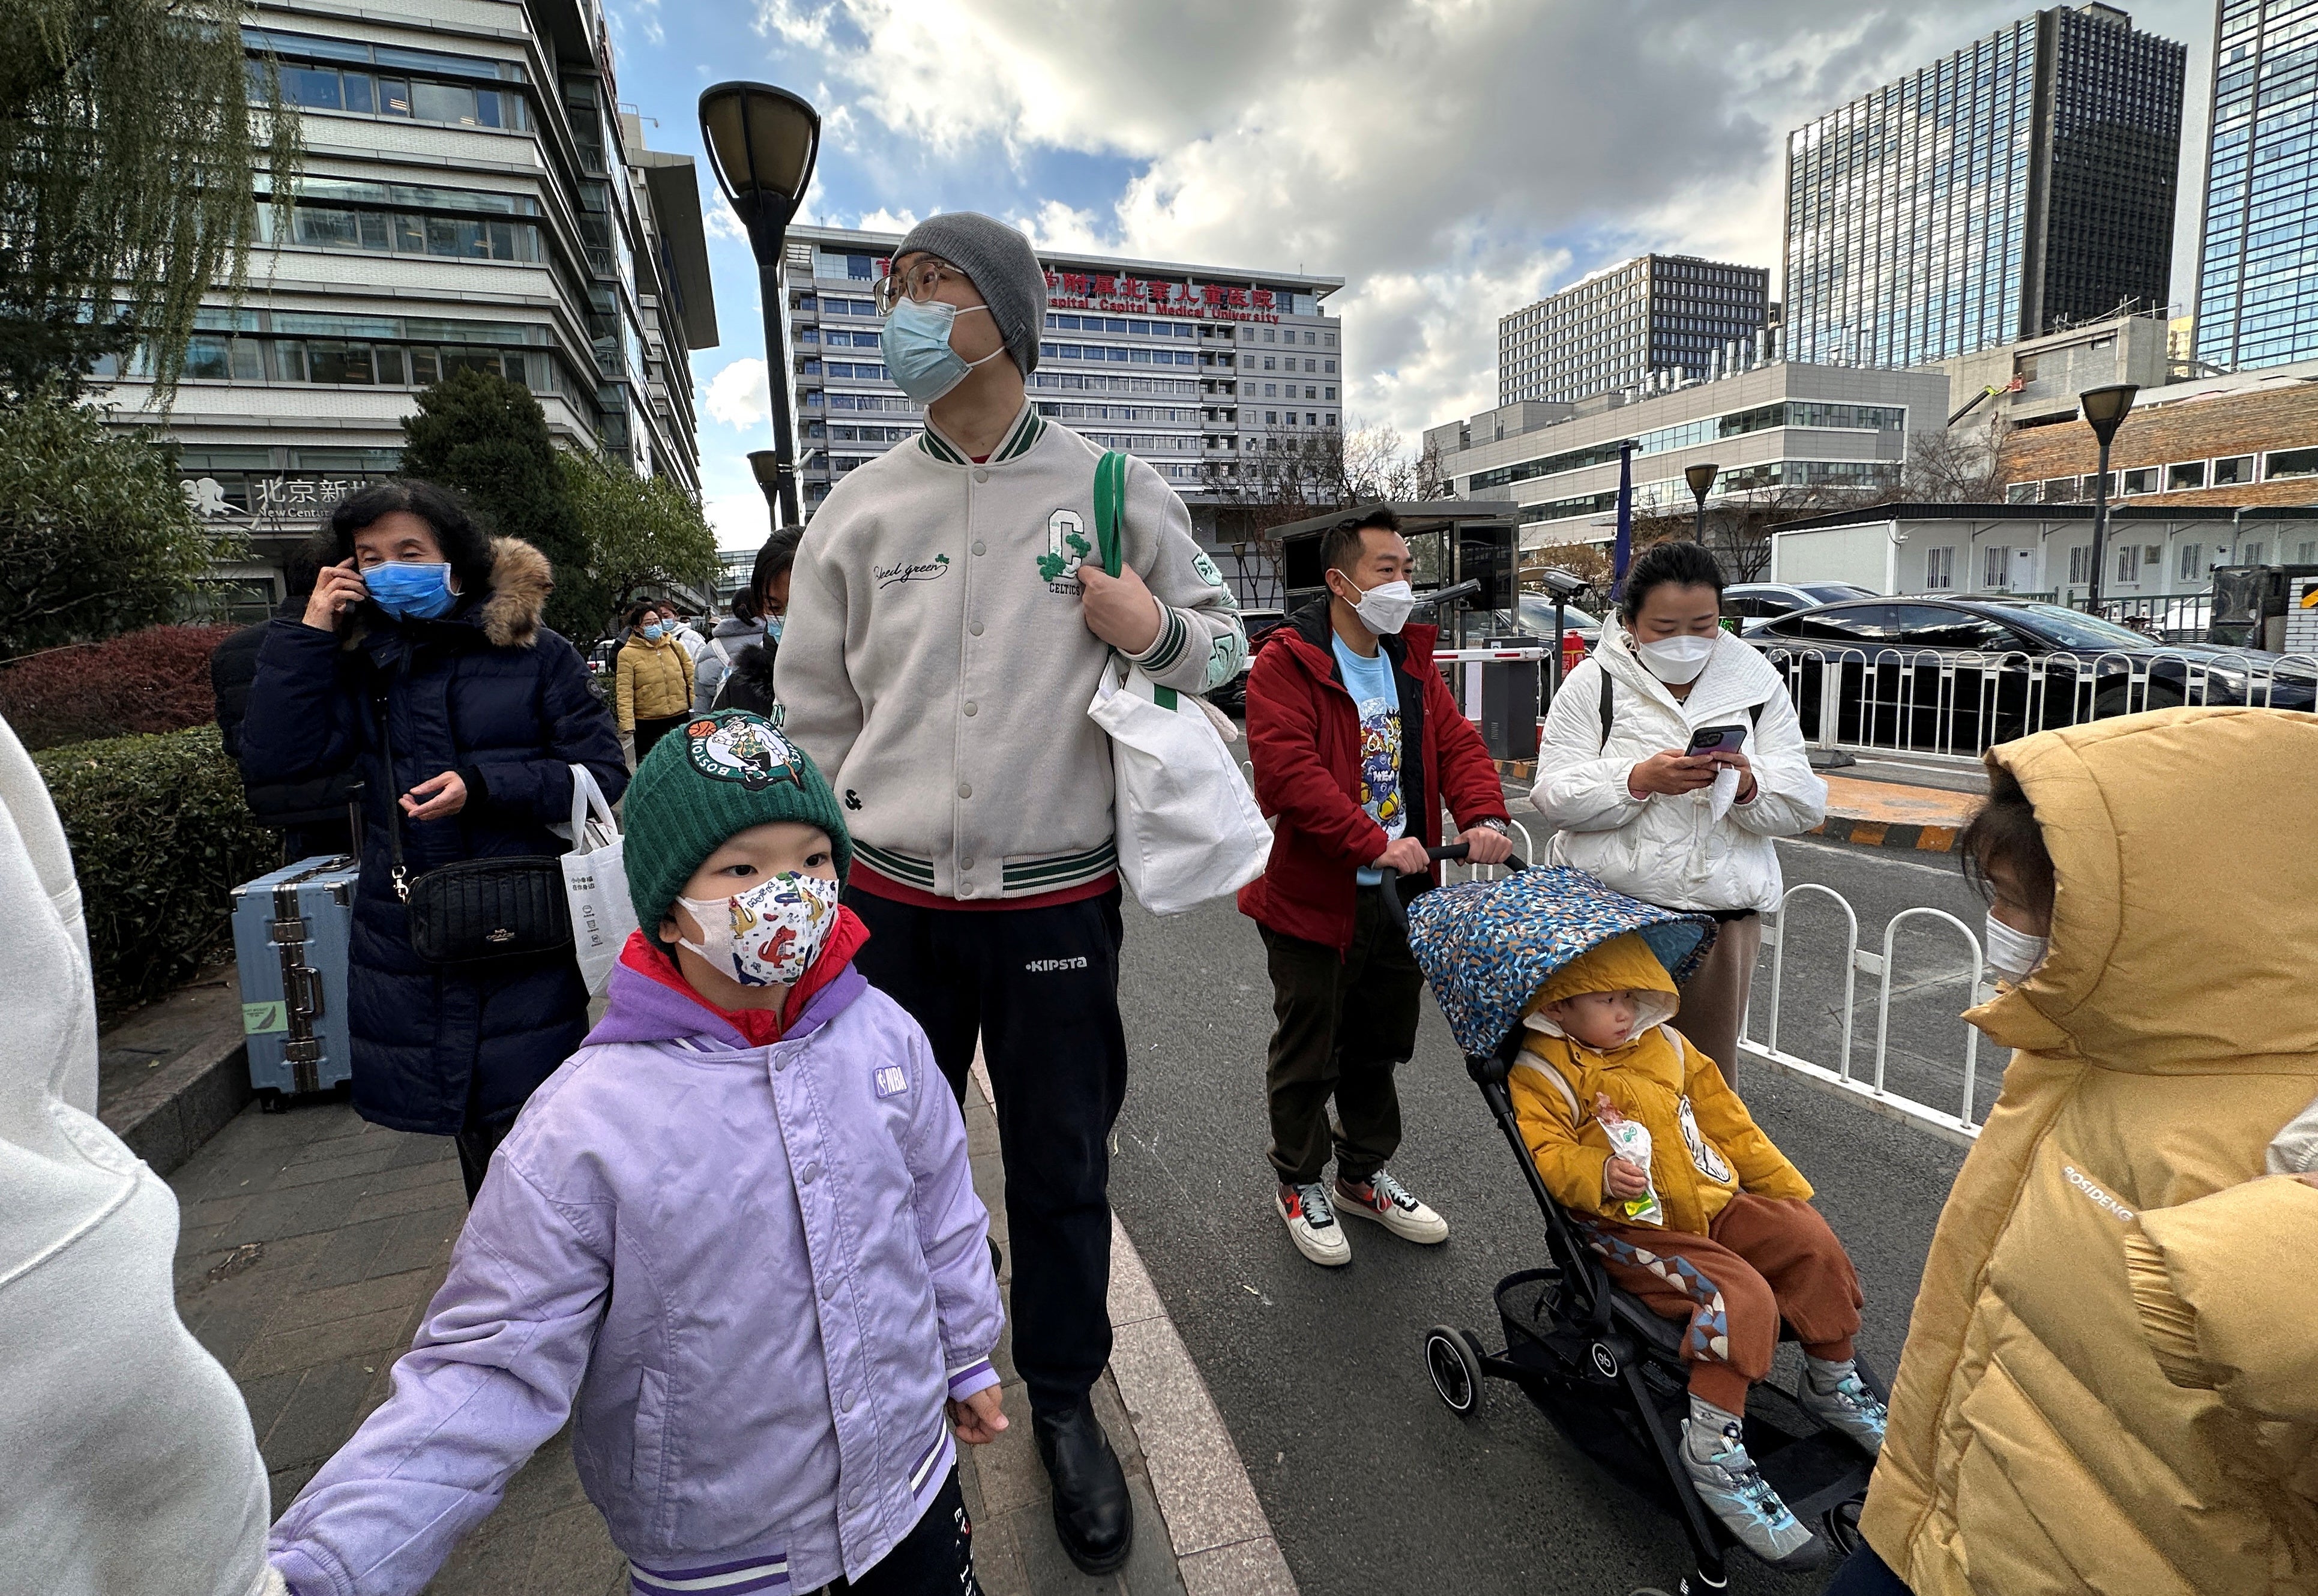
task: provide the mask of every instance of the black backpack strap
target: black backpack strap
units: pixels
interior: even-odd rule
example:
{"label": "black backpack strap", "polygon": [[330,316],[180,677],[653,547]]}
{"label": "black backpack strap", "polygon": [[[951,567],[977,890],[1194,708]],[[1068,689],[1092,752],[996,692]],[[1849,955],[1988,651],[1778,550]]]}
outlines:
{"label": "black backpack strap", "polygon": [[1605,749],[1611,734],[1614,710],[1613,684],[1605,668],[1600,670],[1599,716],[1601,733],[1601,746]]}

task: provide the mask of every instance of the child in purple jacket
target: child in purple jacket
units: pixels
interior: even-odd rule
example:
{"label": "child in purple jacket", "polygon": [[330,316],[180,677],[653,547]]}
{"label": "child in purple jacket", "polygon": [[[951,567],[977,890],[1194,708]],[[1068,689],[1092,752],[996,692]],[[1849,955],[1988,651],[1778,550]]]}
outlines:
{"label": "child in purple jacket", "polygon": [[1005,1427],[991,1361],[1002,1318],[959,1113],[918,1026],[849,964],[867,933],[837,899],[852,849],[839,805],[814,765],[760,717],[729,710],[694,718],[660,740],[638,770],[624,802],[626,874],[640,923],[612,977],[606,1017],[531,1100],[496,1156],[414,1348],[395,1365],[391,1397],[310,1482],[273,1529],[270,1557],[297,1596],[404,1596],[425,1586],[462,1536],[489,1514],[520,1465],[574,1414],[574,1462],[642,1596],[844,1590],[876,1596],[974,1596],[975,1585],[953,1438],[980,1444]]}

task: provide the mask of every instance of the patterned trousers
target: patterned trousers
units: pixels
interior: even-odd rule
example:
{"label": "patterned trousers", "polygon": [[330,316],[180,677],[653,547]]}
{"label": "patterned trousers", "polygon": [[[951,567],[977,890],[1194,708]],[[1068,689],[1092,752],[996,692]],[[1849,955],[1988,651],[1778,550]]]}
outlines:
{"label": "patterned trousers", "polygon": [[1851,1358],[1864,1300],[1855,1269],[1840,1242],[1816,1209],[1798,1198],[1773,1199],[1739,1192],[1712,1221],[1705,1236],[1588,1216],[1578,1223],[1614,1284],[1635,1296],[1664,1318],[1688,1321],[1683,1345],[1694,1394],[1730,1412],[1743,1412],[1747,1387],[1769,1373],[1783,1316],[1810,1356],[1838,1361]]}

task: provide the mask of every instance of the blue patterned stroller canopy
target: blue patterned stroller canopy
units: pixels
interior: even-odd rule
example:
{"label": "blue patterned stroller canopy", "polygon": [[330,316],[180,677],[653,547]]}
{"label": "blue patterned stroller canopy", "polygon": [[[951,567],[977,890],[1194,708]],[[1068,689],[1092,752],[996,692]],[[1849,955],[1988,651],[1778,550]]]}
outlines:
{"label": "blue patterned stroller canopy", "polygon": [[1470,1056],[1493,1054],[1519,1022],[1525,1004],[1557,970],[1601,944],[1625,932],[1639,932],[1678,983],[1694,970],[1713,941],[1717,925],[1708,915],[1658,908],[1613,890],[1592,874],[1573,866],[1527,869],[1494,881],[1478,881],[1426,892],[1408,907],[1408,941],[1460,1048]]}

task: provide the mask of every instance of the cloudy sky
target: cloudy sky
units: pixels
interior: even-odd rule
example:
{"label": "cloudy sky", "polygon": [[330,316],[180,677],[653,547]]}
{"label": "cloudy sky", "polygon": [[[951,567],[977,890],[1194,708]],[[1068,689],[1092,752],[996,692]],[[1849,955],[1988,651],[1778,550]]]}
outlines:
{"label": "cloudy sky", "polygon": [[[1956,0],[611,0],[622,100],[643,112],[651,147],[699,154],[696,94],[723,78],[753,77],[799,91],[822,110],[825,139],[806,220],[894,229],[940,210],[978,209],[1017,221],[1039,240],[1181,262],[1341,274],[1349,425],[1390,424],[1404,434],[1493,405],[1496,318],[1603,265],[1655,249],[1771,265],[1776,291],[1783,136],[1801,121],[2028,13],[2034,4]],[[743,456],[770,443],[757,280],[744,241],[702,166],[723,345],[694,355],[709,507],[727,546],[753,546],[768,525]],[[2190,47],[2174,294],[2183,298],[2192,274],[2214,9],[2210,0],[2129,3],[2137,24]]]}

